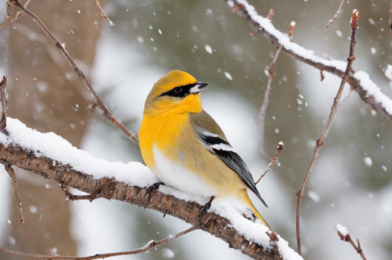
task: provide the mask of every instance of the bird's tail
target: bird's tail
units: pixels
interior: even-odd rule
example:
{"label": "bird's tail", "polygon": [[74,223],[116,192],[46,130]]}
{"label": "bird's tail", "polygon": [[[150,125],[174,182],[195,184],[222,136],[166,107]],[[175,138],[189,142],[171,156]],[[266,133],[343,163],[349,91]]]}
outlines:
{"label": "bird's tail", "polygon": [[264,219],[256,209],[253,204],[248,195],[247,191],[245,190],[243,193],[243,199],[244,201],[257,217],[258,218],[270,229],[271,229],[267,222]]}

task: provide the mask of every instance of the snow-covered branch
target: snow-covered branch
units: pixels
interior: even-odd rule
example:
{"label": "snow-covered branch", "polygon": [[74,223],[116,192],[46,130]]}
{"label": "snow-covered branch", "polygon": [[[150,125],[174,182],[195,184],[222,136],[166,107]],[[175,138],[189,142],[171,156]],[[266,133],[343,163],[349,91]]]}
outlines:
{"label": "snow-covered branch", "polygon": [[[340,77],[344,75],[347,62],[336,60],[328,60],[315,55],[313,51],[307,49],[293,42],[291,42],[289,37],[275,28],[269,19],[258,15],[254,7],[245,0],[225,0],[231,8],[237,12],[240,16],[250,24],[255,31],[261,33],[277,48],[283,47],[282,51],[286,53],[295,59],[310,65],[321,71],[329,72]],[[361,99],[392,122],[392,100],[382,92],[378,86],[372,81],[367,73],[362,71],[358,71],[355,73],[350,75],[347,81],[351,86],[359,95]]]}
{"label": "snow-covered branch", "polygon": [[[100,196],[109,199],[115,199],[168,214],[183,220],[193,225],[197,225],[200,210],[206,202],[207,198],[193,196],[161,185],[159,190],[154,190],[151,195],[151,202],[148,204],[147,188],[158,181],[145,165],[138,162],[130,162],[126,164],[118,162],[110,162],[94,157],[85,151],[75,148],[67,141],[53,133],[44,134],[26,127],[23,123],[15,119],[7,118],[7,135],[0,133],[0,162],[4,164],[11,164],[55,181],[59,183],[91,194],[99,189]],[[212,205],[210,212],[204,215],[201,227],[204,230],[228,243],[229,247],[240,250],[245,254],[255,259],[275,260],[280,259],[303,259],[289,247],[287,242],[280,237],[278,242],[271,242],[269,236],[265,232],[269,230],[262,224],[258,222],[254,223],[245,218],[232,207],[224,202],[219,202]]]}

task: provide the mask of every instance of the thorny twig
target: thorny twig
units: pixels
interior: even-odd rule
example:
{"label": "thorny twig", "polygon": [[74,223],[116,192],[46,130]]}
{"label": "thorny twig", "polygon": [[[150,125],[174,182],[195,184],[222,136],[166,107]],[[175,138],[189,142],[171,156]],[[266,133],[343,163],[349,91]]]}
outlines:
{"label": "thorny twig", "polygon": [[9,163],[5,163],[4,165],[5,169],[9,175],[10,176],[13,189],[16,201],[17,201],[17,205],[19,216],[19,220],[22,225],[25,221],[23,215],[22,206],[22,202],[19,194],[17,185],[17,181],[15,173],[13,169]]}
{"label": "thorny twig", "polygon": [[333,17],[329,20],[329,24],[327,26],[328,29],[330,29],[332,25],[335,21],[342,13],[343,11],[342,12],[342,8],[344,1],[345,0],[341,0],[341,2],[337,11]]}
{"label": "thorny twig", "polygon": [[114,26],[115,24],[110,20],[105,12],[101,6],[98,0],[94,0],[97,6],[100,11],[101,15],[104,19],[105,21],[109,23],[110,26]]}
{"label": "thorny twig", "polygon": [[340,236],[341,240],[348,242],[353,246],[357,253],[361,256],[363,260],[367,260],[364,254],[360,244],[359,239],[357,239],[358,246],[356,246],[354,241],[351,238],[350,234],[348,233],[345,235],[343,235],[338,229],[338,235]]}
{"label": "thorny twig", "polygon": [[88,91],[90,92],[94,99],[90,102],[92,110],[98,114],[102,115],[106,119],[112,124],[117,127],[121,130],[129,137],[136,142],[138,142],[137,137],[112,115],[110,111],[106,105],[96,93],[87,79],[85,74],[82,71],[77,65],[72,58],[65,49],[56,38],[36,15],[22,5],[19,0],[7,0],[9,4],[18,7],[20,11],[30,17],[40,28],[47,36],[57,48],[60,53],[61,53],[71,66],[84,84]]}
{"label": "thorny twig", "polygon": [[[24,14],[19,11],[18,11],[13,19],[11,19],[10,4],[7,0],[4,2],[6,2],[7,16],[7,22],[1,25],[0,28],[1,28],[17,20],[24,15]],[[27,7],[31,0],[27,0],[24,6],[25,7]]]}
{"label": "thorny twig", "polygon": [[325,128],[321,136],[317,141],[312,159],[305,177],[302,184],[300,188],[296,193],[297,198],[296,221],[296,230],[297,236],[298,254],[302,255],[301,243],[300,228],[300,211],[302,198],[304,190],[311,172],[319,154],[319,152],[324,143],[330,129],[333,121],[336,115],[339,110],[339,102],[346,82],[352,69],[352,64],[355,59],[354,53],[354,49],[356,42],[355,38],[358,25],[358,20],[359,16],[357,10],[354,10],[352,15],[351,22],[352,32],[351,36],[349,57],[347,59],[347,66],[338,91],[334,100],[328,120]]}
{"label": "thorny twig", "polygon": [[260,152],[265,155],[264,146],[264,134],[265,118],[266,112],[269,102],[269,96],[271,88],[271,84],[272,80],[276,75],[274,72],[276,62],[280,53],[282,49],[282,47],[280,47],[277,51],[272,62],[269,67],[268,72],[269,75],[268,80],[267,88],[266,88],[264,100],[261,107],[260,112],[259,118],[260,122],[260,134],[259,132],[260,138]]}
{"label": "thorny twig", "polygon": [[149,242],[144,246],[140,248],[128,251],[118,252],[114,253],[98,254],[91,256],[84,257],[68,256],[64,256],[58,255],[54,256],[48,255],[44,255],[25,253],[8,250],[1,247],[0,248],[3,252],[16,255],[29,257],[36,258],[44,258],[52,260],[56,259],[79,260],[88,260],[108,258],[110,257],[126,255],[132,255],[137,254],[148,251],[162,245],[170,243],[173,240],[181,236],[191,232],[200,228],[196,226],[192,226],[192,227],[175,235],[170,235],[162,240],[156,241],[153,240]]}
{"label": "thorny twig", "polygon": [[275,155],[270,163],[267,167],[263,174],[260,177],[256,183],[257,184],[259,183],[261,179],[265,176],[272,166],[273,164],[279,156],[280,152],[283,150],[284,146],[283,142],[279,142],[277,147],[277,151]]}

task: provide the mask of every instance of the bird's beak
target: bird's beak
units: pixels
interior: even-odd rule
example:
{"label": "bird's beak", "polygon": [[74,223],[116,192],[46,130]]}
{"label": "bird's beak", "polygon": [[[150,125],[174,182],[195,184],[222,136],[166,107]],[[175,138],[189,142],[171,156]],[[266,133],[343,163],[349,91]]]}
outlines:
{"label": "bird's beak", "polygon": [[207,86],[208,86],[208,83],[204,83],[198,82],[190,89],[190,93],[192,94],[196,94],[200,92],[201,90]]}

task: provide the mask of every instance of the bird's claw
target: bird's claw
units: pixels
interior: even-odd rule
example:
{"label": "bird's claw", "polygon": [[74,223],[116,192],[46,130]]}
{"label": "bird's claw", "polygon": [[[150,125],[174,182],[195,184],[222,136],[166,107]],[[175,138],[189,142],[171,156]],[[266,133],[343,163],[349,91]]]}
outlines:
{"label": "bird's claw", "polygon": [[[212,202],[215,197],[213,196],[212,196],[208,203],[207,203],[202,207],[200,212],[199,215],[199,227],[201,227],[201,223],[202,217],[203,217],[206,212],[207,214],[208,209],[210,209],[211,205]],[[202,229],[204,230],[203,227]]]}
{"label": "bird's claw", "polygon": [[149,187],[147,188],[148,198],[148,202],[150,205],[150,202],[151,194],[154,189],[158,189],[160,185],[165,184],[162,182],[159,182],[155,183]]}

